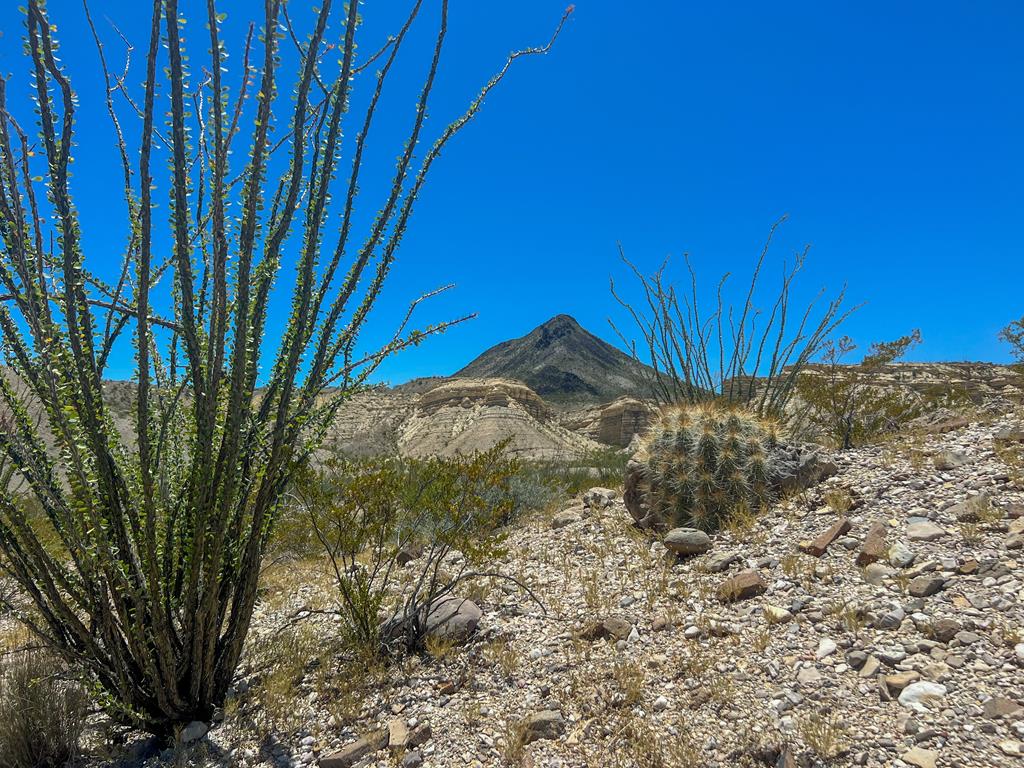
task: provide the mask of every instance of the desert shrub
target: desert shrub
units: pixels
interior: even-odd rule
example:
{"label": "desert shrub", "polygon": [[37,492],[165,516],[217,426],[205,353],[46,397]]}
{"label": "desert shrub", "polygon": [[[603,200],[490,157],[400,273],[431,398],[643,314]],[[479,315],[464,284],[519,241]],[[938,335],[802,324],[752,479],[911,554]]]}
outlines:
{"label": "desert shrub", "polygon": [[1012,321],[1000,331],[999,338],[1011,346],[1011,353],[1020,366],[1024,366],[1024,315],[1020,319]]}
{"label": "desert shrub", "polygon": [[651,511],[676,525],[711,530],[718,528],[735,516],[755,512],[768,502],[770,495],[770,477],[769,454],[778,439],[775,425],[744,410],[712,404],[666,408],[644,437],[636,460],[641,463],[643,477],[649,488],[648,498]]}
{"label": "desert shrub", "polygon": [[866,442],[897,429],[922,413],[925,406],[924,399],[900,387],[880,385],[876,377],[887,366],[902,359],[911,348],[920,342],[921,336],[917,329],[912,333],[890,342],[875,342],[857,365],[848,365],[844,362],[857,348],[849,337],[826,341],[821,364],[802,372],[797,381],[796,392],[799,399],[801,416],[806,428],[833,441],[844,450]]}
{"label": "desert shrub", "polygon": [[622,255],[639,283],[642,300],[630,303],[611,283],[612,296],[627,312],[643,339],[639,342],[630,339],[613,324],[613,328],[648,374],[651,393],[659,402],[667,404],[694,404],[717,401],[745,408],[760,416],[783,420],[800,371],[821,351],[826,341],[857,307],[843,311],[845,289],[826,303],[815,318],[816,305],[823,292],[801,312],[795,314],[790,304],[791,286],[804,265],[809,248],[798,254],[791,268],[783,270],[781,285],[770,300],[767,314],[756,306],[760,294],[759,282],[773,237],[785,216],[772,226],[752,273],[743,303],[737,306],[725,303],[724,294],[729,272],[718,281],[715,303],[709,307],[700,300],[697,277],[686,255],[686,288],[676,288],[667,274],[668,260],[649,277]]}
{"label": "desert shrub", "polygon": [[61,768],[71,763],[77,756],[87,713],[88,699],[81,685],[67,678],[67,670],[55,655],[45,650],[22,650],[6,654],[0,664],[0,762],[7,768]]}
{"label": "desert shrub", "polygon": [[352,648],[373,657],[397,650],[423,652],[428,632],[428,620],[440,601],[454,594],[459,585],[480,576],[500,552],[503,536],[497,529],[512,509],[510,479],[515,476],[519,463],[504,456],[502,444],[488,451],[467,456],[421,460],[394,458],[378,462],[331,460],[321,470],[307,472],[297,492],[330,562],[339,599],[338,611]]}
{"label": "desert shrub", "polygon": [[[401,27],[375,55],[360,43],[360,4],[325,0],[313,11],[310,34],[294,31],[279,0],[260,3],[263,34],[250,34],[229,67],[215,1],[205,3],[204,34],[184,36],[185,17],[176,0],[153,3],[140,77],[113,70],[86,8],[88,24],[97,44],[113,141],[123,164],[123,248],[87,256],[72,171],[78,99],[61,61],[54,23],[43,0],[24,0],[26,69],[32,73],[33,101],[22,116],[7,102],[7,79],[0,77],[0,326],[4,367],[0,377],[0,478],[0,544],[4,568],[33,603],[21,616],[50,647],[81,660],[113,716],[166,737],[191,720],[208,720],[223,701],[242,654],[254,610],[260,568],[274,518],[295,473],[323,438],[339,406],[391,355],[460,320],[411,329],[414,300],[382,347],[365,349],[361,334],[392,267],[430,170],[451,140],[469,123],[518,59],[547,52],[553,44],[513,52],[457,118],[431,139],[425,128],[447,30],[448,2],[443,0],[423,78],[395,166],[381,184],[367,183],[363,151],[384,91],[391,89],[422,4],[413,4]],[[31,492],[44,513],[38,518],[61,547],[40,546],[40,534],[12,493],[15,486]],[[110,362],[135,360],[129,385],[103,387]],[[380,190],[375,216],[353,215],[365,202],[359,188]],[[356,115],[350,108],[353,89],[366,93]],[[281,75],[282,62],[296,62],[295,77]],[[281,55],[290,37],[297,55]],[[268,316],[282,320],[268,336]],[[115,415],[130,417],[123,434]],[[38,125],[38,138],[21,126]]]}
{"label": "desert shrub", "polygon": [[530,512],[550,509],[554,505],[564,502],[566,498],[595,487],[616,487],[621,484],[628,458],[627,453],[609,448],[593,452],[579,459],[565,460],[523,461],[518,472],[511,479],[510,488],[514,500],[512,514],[513,518]]}

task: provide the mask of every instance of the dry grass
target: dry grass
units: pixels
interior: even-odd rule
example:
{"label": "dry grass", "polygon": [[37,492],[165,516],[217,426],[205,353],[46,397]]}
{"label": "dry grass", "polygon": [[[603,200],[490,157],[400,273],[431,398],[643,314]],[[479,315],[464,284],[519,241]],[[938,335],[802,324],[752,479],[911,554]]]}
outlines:
{"label": "dry grass", "polygon": [[815,712],[810,712],[797,720],[797,729],[804,743],[820,758],[824,760],[830,760],[842,754],[847,748],[849,741],[848,735],[845,727],[837,716]]}

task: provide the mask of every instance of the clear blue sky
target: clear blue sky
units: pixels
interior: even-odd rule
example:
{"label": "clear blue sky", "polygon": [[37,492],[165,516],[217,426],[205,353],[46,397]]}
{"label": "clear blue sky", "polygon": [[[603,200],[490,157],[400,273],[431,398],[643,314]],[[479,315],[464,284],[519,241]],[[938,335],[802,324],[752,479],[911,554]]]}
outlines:
{"label": "clear blue sky", "polygon": [[[750,266],[771,223],[784,212],[790,215],[773,252],[779,261],[807,242],[813,247],[800,294],[848,282],[850,298],[868,303],[846,328],[862,344],[921,328],[925,340],[914,359],[1007,359],[995,333],[1024,310],[1024,5],[1019,2],[853,2],[617,3],[582,0],[551,55],[521,62],[439,163],[421,201],[372,332],[381,335],[395,311],[417,292],[453,280],[459,289],[425,311],[424,321],[479,310],[480,318],[391,361],[381,374],[392,381],[455,371],[492,343],[523,334],[556,313],[572,313],[584,326],[611,340],[606,317],[623,318],[608,294],[608,277],[626,278],[615,243],[644,268],[652,269],[667,255],[688,251],[709,282],[728,269],[742,275]],[[96,55],[84,27],[80,0],[49,0],[67,64],[81,98],[75,182],[91,259],[114,259],[124,244],[118,170],[97,82]],[[456,115],[512,48],[545,41],[564,7],[562,0],[522,0],[512,3],[452,1],[448,44],[431,122],[435,132]],[[406,59],[406,76],[386,108],[385,132],[407,125],[434,15],[426,15]],[[0,71],[14,74],[17,94],[28,80],[21,56],[18,2],[0,8]],[[149,3],[90,0],[95,17],[111,16],[141,49]],[[408,2],[364,3],[366,52],[373,49]],[[229,16],[223,35],[238,52],[246,20],[261,3],[219,2]],[[393,142],[373,148],[382,171],[390,170],[399,146]],[[181,0],[194,19],[192,33],[203,32],[196,0]],[[302,20],[308,4],[292,0],[293,13]],[[100,21],[116,59],[116,39]],[[379,185],[367,183],[365,208]]]}

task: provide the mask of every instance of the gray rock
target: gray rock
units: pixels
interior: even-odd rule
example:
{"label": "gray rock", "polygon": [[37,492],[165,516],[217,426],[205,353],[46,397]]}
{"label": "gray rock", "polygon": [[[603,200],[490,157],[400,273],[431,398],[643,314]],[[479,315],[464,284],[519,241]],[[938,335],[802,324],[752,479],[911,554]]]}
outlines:
{"label": "gray rock", "polygon": [[907,537],[912,541],[922,541],[929,542],[934,541],[947,535],[945,530],[930,521],[924,521],[911,524],[907,526]]}
{"label": "gray rock", "polygon": [[428,610],[426,621],[427,634],[432,637],[459,642],[465,641],[475,630],[482,616],[482,612],[478,606],[470,600],[452,596],[447,596],[435,600]]}
{"label": "gray rock", "polygon": [[876,628],[884,630],[891,630],[898,629],[901,625],[905,617],[905,612],[901,606],[895,606],[890,610],[883,614],[875,620],[874,624]]}
{"label": "gray rock", "polygon": [[558,530],[578,521],[580,518],[575,510],[566,510],[557,514],[552,518],[551,527],[554,530]]}
{"label": "gray rock", "polygon": [[896,542],[889,548],[888,555],[888,560],[892,566],[900,568],[907,568],[914,562],[916,555],[907,545],[901,542]]}
{"label": "gray rock", "polygon": [[713,553],[708,554],[701,566],[703,570],[712,573],[719,573],[724,571],[733,563],[741,560],[741,553],[734,551],[729,552]]}
{"label": "gray rock", "polygon": [[928,597],[937,593],[943,589],[945,582],[944,577],[933,575],[921,575],[914,578],[909,582],[908,589],[910,595],[914,597]]}
{"label": "gray rock", "polygon": [[689,528],[675,528],[666,535],[663,542],[667,549],[680,556],[688,556],[706,553],[711,547],[711,540],[707,533],[697,529]]}
{"label": "gray rock", "polygon": [[944,451],[935,455],[934,460],[934,465],[937,470],[942,471],[947,471],[959,468],[971,462],[969,457],[962,453],[951,451]]}
{"label": "gray rock", "polygon": [[180,731],[179,738],[182,744],[190,744],[195,742],[204,737],[209,729],[208,725],[200,721],[193,721],[188,724]]}
{"label": "gray rock", "polygon": [[565,731],[565,722],[560,711],[552,710],[543,710],[529,714],[523,722],[523,741],[527,744],[543,739],[556,739]]}

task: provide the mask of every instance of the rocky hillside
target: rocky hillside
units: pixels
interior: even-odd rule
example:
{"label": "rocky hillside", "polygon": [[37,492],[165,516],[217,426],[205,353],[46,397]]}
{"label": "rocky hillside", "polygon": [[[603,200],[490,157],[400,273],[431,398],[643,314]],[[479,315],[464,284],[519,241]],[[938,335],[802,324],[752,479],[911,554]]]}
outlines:
{"label": "rocky hillside", "polygon": [[342,407],[328,436],[328,447],[354,455],[397,454],[419,458],[487,450],[503,440],[508,440],[508,451],[521,458],[543,460],[566,460],[578,458],[601,448],[596,435],[572,429],[563,424],[552,407],[527,386],[512,380],[459,378],[450,380],[422,381],[422,387],[376,388],[356,396]]}
{"label": "rocky hillside", "polygon": [[573,405],[607,403],[623,395],[644,396],[648,390],[644,367],[625,353],[583,329],[572,317],[562,314],[554,317],[523,337],[503,342],[489,349],[464,368],[456,373],[455,377],[503,378],[521,381],[550,403]]}
{"label": "rocky hillside", "polygon": [[[1024,440],[1019,414],[963,421],[945,432],[907,434],[902,442],[833,454],[838,473],[819,485],[720,533],[639,534],[616,489],[595,489],[566,502],[561,512],[515,523],[513,545],[487,568],[529,587],[532,597],[507,579],[484,580],[459,616],[476,631],[466,644],[380,672],[365,691],[329,675],[331,696],[315,693],[322,669],[302,670],[304,696],[287,707],[301,725],[288,738],[250,741],[244,691],[260,688],[262,671],[258,664],[236,684],[245,717],[230,717],[206,736],[211,755],[231,755],[231,764],[251,767],[485,766],[586,767],[867,766],[871,768],[1008,768],[1024,762],[1024,477],[1005,461],[1005,447]],[[254,644],[275,640],[298,616],[305,616],[312,641],[338,631],[333,620],[307,612],[330,597],[320,571],[289,568],[281,586],[269,585],[256,620]]]}

